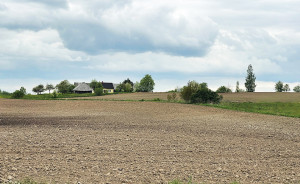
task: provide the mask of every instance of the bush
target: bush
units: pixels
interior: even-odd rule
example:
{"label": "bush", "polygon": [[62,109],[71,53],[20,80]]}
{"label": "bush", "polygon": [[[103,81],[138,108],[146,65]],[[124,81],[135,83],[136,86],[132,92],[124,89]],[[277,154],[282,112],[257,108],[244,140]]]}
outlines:
{"label": "bush", "polygon": [[12,95],[11,97],[15,99],[19,99],[24,97],[25,96],[24,92],[20,90],[16,90]]}
{"label": "bush", "polygon": [[209,89],[201,89],[199,90],[195,93],[192,95],[191,99],[191,103],[212,103],[217,104],[215,103],[220,103],[223,97],[220,95],[219,95],[215,92]]}
{"label": "bush", "polygon": [[57,92],[55,91],[57,90],[54,90],[51,97],[53,98],[57,98],[58,96]]}
{"label": "bush", "polygon": [[98,96],[102,96],[103,94],[103,88],[96,88],[95,91],[95,95]]}
{"label": "bush", "polygon": [[230,93],[233,91],[229,88],[224,86],[219,87],[216,91],[218,93]]}
{"label": "bush", "polygon": [[168,94],[167,96],[167,100],[170,102],[171,101],[176,101],[177,94],[174,92],[172,94]]}
{"label": "bush", "polygon": [[186,87],[185,85],[181,90],[180,94],[181,98],[185,100],[186,102],[190,102],[191,100],[192,95],[198,90],[203,89],[208,89],[207,84],[208,83],[200,83],[200,84],[195,81],[189,81]]}

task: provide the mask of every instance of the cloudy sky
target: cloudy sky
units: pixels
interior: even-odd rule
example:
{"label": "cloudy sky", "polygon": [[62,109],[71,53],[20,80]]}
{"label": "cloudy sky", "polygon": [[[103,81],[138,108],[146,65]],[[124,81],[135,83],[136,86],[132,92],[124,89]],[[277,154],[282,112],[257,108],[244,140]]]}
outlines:
{"label": "cloudy sky", "polygon": [[300,82],[300,0],[254,0],[250,1],[224,0],[113,0],[0,0],[0,89],[9,91],[13,91],[23,86],[30,92],[35,85],[49,83],[56,84],[67,78],[71,82],[96,80],[118,83],[129,77],[133,82],[138,81],[146,74],[151,74],[156,83],[155,91],[166,91],[185,84],[190,80],[195,80],[199,82],[207,82],[210,88],[215,89],[221,85],[229,86],[234,90],[236,81],[240,81],[240,88],[244,88],[247,65],[252,64],[257,80],[257,86],[256,91],[274,91],[274,83],[279,80],[290,84],[291,89]]}

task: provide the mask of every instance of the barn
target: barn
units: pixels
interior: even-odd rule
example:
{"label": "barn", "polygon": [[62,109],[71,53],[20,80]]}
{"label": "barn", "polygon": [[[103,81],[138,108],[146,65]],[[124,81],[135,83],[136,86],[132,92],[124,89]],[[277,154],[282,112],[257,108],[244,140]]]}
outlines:
{"label": "barn", "polygon": [[93,89],[86,83],[82,82],[83,83],[77,83],[78,85],[73,89],[74,93],[82,94],[83,93],[93,93]]}

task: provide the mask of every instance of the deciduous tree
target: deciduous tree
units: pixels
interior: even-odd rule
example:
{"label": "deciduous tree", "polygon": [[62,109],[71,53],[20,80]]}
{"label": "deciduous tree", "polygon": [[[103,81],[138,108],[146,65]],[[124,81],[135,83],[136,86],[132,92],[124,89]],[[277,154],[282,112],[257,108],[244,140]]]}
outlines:
{"label": "deciduous tree", "polygon": [[288,84],[285,84],[283,88],[283,91],[286,92],[290,91],[290,88]]}
{"label": "deciduous tree", "polygon": [[294,87],[293,90],[295,92],[300,92],[300,85],[298,85]]}
{"label": "deciduous tree", "polygon": [[280,81],[278,81],[275,85],[275,91],[278,92],[282,92],[284,87],[283,83]]}
{"label": "deciduous tree", "polygon": [[143,92],[149,92],[153,91],[155,84],[154,80],[152,79],[151,75],[147,74],[141,79],[139,86],[140,91]]}
{"label": "deciduous tree", "polygon": [[41,94],[44,90],[44,86],[45,85],[41,84],[37,86],[32,89],[32,91],[38,94]]}
{"label": "deciduous tree", "polygon": [[55,89],[53,85],[51,84],[47,84],[45,90],[48,90],[49,92],[50,95],[50,91],[54,89]]}

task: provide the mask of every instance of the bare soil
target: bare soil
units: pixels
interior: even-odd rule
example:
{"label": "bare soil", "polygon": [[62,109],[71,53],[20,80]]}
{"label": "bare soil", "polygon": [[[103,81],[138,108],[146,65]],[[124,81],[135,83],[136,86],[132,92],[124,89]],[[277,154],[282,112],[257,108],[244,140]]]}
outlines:
{"label": "bare soil", "polygon": [[[300,93],[288,92],[289,93],[284,92],[278,93],[280,92],[261,92],[249,93],[243,92],[245,93],[221,93],[219,94],[223,96],[223,101],[226,102],[300,102]],[[109,100],[143,100],[141,99],[148,100],[152,100],[156,98],[158,98],[162,100],[167,100],[167,95],[172,93],[163,92],[145,93],[141,92],[137,93],[117,94],[101,96],[87,97],[80,97],[76,99],[78,99]],[[181,100],[180,97],[180,93],[176,93],[177,95],[177,100]]]}
{"label": "bare soil", "polygon": [[236,102],[300,102],[300,93],[290,92],[259,92],[249,93],[243,92],[245,93],[224,93],[220,94],[223,96],[223,101]]}
{"label": "bare soil", "polygon": [[28,177],[40,181],[51,183],[165,183],[174,179],[186,179],[193,176],[193,182],[218,183],[229,183],[235,181],[243,183],[300,183],[300,119],[249,113],[238,112],[194,105],[167,103],[142,102],[100,101],[37,101],[0,99],[0,179],[3,183],[9,178],[16,180]]}
{"label": "bare soil", "polygon": [[[143,100],[141,99],[147,100],[151,100],[159,98],[159,99],[163,100],[167,100],[167,95],[172,93],[162,92],[138,92],[134,93],[130,93],[118,94],[113,94],[101,96],[85,97],[79,97],[74,99],[89,99],[98,100],[96,99],[105,100]],[[179,100],[180,98],[179,93],[177,93],[177,99]]]}

